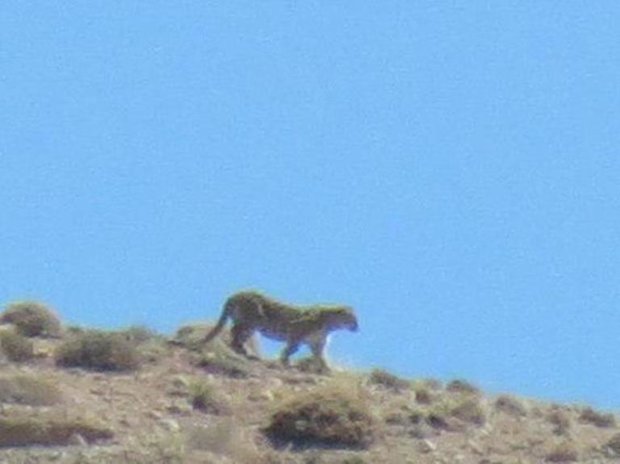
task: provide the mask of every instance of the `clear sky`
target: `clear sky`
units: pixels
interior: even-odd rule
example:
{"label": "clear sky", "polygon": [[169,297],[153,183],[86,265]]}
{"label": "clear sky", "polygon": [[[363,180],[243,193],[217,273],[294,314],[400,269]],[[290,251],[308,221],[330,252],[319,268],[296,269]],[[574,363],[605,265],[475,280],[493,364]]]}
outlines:
{"label": "clear sky", "polygon": [[185,322],[217,318],[224,299],[238,289],[256,287],[288,302],[348,302],[358,310],[362,332],[335,334],[329,350],[334,361],[364,368],[379,366],[408,377],[469,378],[486,389],[620,408],[620,155],[620,2],[480,1],[290,2],[125,1],[3,1],[0,10],[0,303],[29,297],[49,302],[68,322],[105,327],[142,324],[170,333]]}

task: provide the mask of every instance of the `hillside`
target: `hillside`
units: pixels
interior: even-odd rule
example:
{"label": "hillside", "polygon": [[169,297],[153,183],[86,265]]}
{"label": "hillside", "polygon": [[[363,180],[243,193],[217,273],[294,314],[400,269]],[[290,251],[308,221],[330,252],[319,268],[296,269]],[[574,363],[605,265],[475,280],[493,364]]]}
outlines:
{"label": "hillside", "polygon": [[198,343],[207,326],[182,327],[171,340],[141,328],[106,332],[63,326],[40,306],[26,317],[2,316],[0,343],[3,352],[0,370],[0,463],[231,463],[286,464],[455,463],[496,464],[556,462],[612,463],[620,459],[620,432],[614,415],[583,406],[551,404],[509,395],[489,396],[463,380],[444,383],[428,379],[401,379],[379,369],[368,372],[318,372],[311,362],[303,361],[286,370],[273,361],[249,361],[232,353],[221,338],[205,348]]}

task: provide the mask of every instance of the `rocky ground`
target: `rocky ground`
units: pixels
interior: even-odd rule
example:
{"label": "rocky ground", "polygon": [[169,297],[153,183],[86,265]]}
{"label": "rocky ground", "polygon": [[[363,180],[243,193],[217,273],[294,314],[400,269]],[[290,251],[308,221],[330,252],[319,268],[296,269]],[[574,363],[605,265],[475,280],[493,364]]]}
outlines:
{"label": "rocky ground", "polygon": [[620,460],[620,432],[614,415],[582,406],[551,404],[510,395],[489,396],[465,381],[440,382],[426,379],[401,379],[379,369],[369,372],[318,372],[307,362],[285,369],[270,361],[248,361],[235,357],[221,341],[206,349],[195,344],[196,334],[205,328],[185,328],[173,342],[147,333],[127,332],[123,334],[138,355],[137,361],[120,369],[66,366],[59,362],[60,347],[81,331],[55,338],[31,337],[33,355],[16,361],[5,355],[0,368],[0,463],[240,463],[291,464],[450,463],[505,464],[559,462],[610,463]]}

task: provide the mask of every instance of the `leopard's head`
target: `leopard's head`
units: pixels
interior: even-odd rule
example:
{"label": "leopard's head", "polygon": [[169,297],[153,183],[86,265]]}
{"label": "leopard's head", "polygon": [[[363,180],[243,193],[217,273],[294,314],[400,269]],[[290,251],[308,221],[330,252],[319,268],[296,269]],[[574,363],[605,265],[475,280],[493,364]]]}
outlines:
{"label": "leopard's head", "polygon": [[333,322],[335,326],[355,332],[359,330],[358,322],[354,312],[353,308],[346,306],[342,306],[334,309],[334,313]]}

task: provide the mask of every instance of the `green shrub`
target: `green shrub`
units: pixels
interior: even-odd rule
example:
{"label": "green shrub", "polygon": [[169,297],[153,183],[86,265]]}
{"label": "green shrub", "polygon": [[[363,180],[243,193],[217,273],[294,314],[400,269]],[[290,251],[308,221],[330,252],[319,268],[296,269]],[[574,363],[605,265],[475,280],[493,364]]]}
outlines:
{"label": "green shrub", "polygon": [[33,406],[50,406],[58,403],[62,401],[62,395],[56,384],[46,379],[37,377],[30,375],[5,375],[0,378],[0,402],[5,403],[12,403]]}
{"label": "green shrub", "polygon": [[0,323],[6,323],[13,324],[19,334],[29,337],[59,337],[61,333],[61,325],[59,319],[52,310],[42,303],[34,301],[23,301],[9,304],[4,312],[0,317]]}
{"label": "green shrub", "polygon": [[8,360],[14,362],[25,362],[34,358],[34,346],[32,341],[22,335],[19,334],[12,330],[2,330],[0,333],[0,347]]}
{"label": "green shrub", "polygon": [[365,448],[372,442],[376,433],[376,423],[369,409],[368,401],[357,388],[353,388],[349,385],[328,385],[317,389],[308,393],[300,394],[281,404],[272,415],[268,426],[264,428],[265,435],[276,445],[284,445],[289,443],[296,447],[325,446]]}
{"label": "green shrub", "polygon": [[137,369],[141,362],[135,344],[129,341],[121,332],[108,332],[96,330],[87,330],[70,337],[58,346],[55,355],[57,365],[64,367],[79,367],[91,370],[102,371],[125,371]]}
{"label": "green shrub", "polygon": [[408,381],[388,372],[388,371],[381,369],[373,369],[370,374],[369,379],[369,383],[379,385],[395,391],[401,391],[409,388],[410,384]]}

